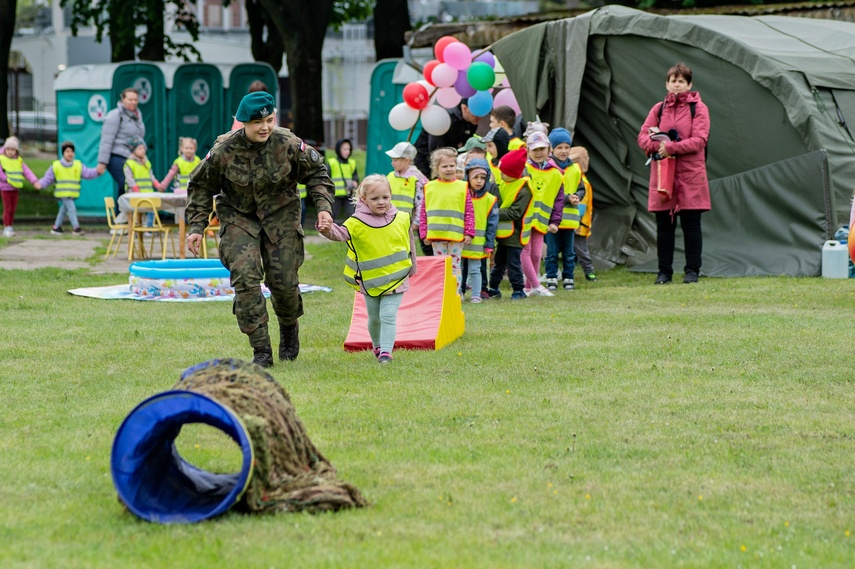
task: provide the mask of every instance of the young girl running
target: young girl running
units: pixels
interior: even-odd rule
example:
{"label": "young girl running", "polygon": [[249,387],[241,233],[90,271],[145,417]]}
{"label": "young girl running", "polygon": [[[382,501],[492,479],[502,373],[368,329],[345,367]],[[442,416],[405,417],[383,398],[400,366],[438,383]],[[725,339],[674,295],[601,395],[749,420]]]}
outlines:
{"label": "young girl running", "polygon": [[167,189],[177,174],[176,183],[174,187],[174,193],[186,195],[187,191],[187,186],[190,175],[201,160],[196,154],[198,146],[196,139],[188,137],[179,137],[179,156],[175,160],[163,181],[161,183],[161,188]]}
{"label": "young girl running", "polygon": [[461,255],[463,247],[470,244],[475,234],[475,221],[473,204],[466,181],[456,179],[456,173],[458,152],[451,148],[439,148],[432,153],[430,158],[432,174],[435,178],[424,186],[424,198],[419,214],[419,231],[421,239],[427,244],[432,246],[435,256],[450,256],[452,260],[452,272],[457,282],[457,290],[460,290],[462,280],[461,269]]}
{"label": "young girl running", "polygon": [[341,226],[334,223],[326,224],[316,223],[316,229],[329,240],[346,242],[348,247],[344,273],[345,281],[363,294],[368,312],[368,331],[371,338],[374,354],[380,363],[391,362],[396,333],[397,313],[404,293],[408,288],[408,277],[416,273],[416,253],[409,214],[397,210],[391,202],[391,187],[387,178],[381,175],[370,175],[365,178],[354,194],[355,212]]}

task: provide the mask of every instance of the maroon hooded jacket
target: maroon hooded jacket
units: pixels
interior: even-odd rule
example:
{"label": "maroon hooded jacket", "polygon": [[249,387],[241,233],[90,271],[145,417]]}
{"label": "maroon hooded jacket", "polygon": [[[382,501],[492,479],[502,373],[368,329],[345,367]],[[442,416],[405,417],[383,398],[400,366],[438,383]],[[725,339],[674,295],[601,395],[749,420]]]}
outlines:
{"label": "maroon hooded jacket", "polygon": [[[708,180],[706,170],[705,148],[708,140],[710,123],[708,108],[701,100],[700,94],[694,90],[676,95],[669,93],[663,103],[657,103],[650,111],[637,137],[638,145],[649,155],[657,151],[660,143],[650,139],[649,128],[658,126],[660,131],[665,133],[674,128],[679,136],[679,140],[666,142],[665,147],[668,154],[676,157],[674,187],[671,199],[662,201],[657,192],[656,168],[651,168],[648,199],[648,211],[671,211],[675,213],[684,210],[695,210],[708,211],[711,206]],[[695,113],[693,119],[689,103],[695,103]],[[661,121],[659,117],[659,108],[662,104]]]}

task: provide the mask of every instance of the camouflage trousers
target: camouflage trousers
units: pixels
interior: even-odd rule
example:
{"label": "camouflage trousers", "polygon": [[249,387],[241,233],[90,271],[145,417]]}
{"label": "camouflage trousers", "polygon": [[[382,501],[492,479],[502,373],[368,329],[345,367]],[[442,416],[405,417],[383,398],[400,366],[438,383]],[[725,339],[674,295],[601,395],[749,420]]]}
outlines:
{"label": "camouflage trousers", "polygon": [[273,309],[281,325],[293,325],[303,313],[303,306],[299,288],[298,270],[304,261],[304,249],[303,236],[295,230],[276,243],[272,243],[263,229],[258,236],[254,237],[239,227],[229,224],[222,227],[221,234],[220,257],[223,264],[230,272],[231,284],[235,292],[233,308],[240,330],[249,336],[250,345],[255,348],[269,345],[268,324],[269,319],[265,299],[260,287],[262,279],[270,291]]}

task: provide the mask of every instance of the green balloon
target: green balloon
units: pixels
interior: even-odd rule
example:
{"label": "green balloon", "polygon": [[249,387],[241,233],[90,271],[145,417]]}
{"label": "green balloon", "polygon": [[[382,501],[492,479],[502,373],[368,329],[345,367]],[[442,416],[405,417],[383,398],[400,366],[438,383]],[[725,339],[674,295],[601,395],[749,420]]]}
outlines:
{"label": "green balloon", "polygon": [[484,91],[492,87],[495,79],[495,74],[493,69],[488,63],[478,61],[471,64],[467,72],[467,79],[471,87],[478,91]]}

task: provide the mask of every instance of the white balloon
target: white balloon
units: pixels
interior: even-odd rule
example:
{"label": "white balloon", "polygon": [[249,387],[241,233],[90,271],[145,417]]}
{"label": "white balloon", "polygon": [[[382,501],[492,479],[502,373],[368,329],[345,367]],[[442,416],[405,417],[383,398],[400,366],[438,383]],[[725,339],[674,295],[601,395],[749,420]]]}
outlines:
{"label": "white balloon", "polygon": [[446,133],[451,125],[450,117],[446,109],[436,105],[430,105],[422,111],[421,116],[422,127],[431,135],[438,136]]}
{"label": "white balloon", "polygon": [[419,117],[419,111],[402,102],[394,106],[390,111],[388,117],[389,122],[392,128],[396,130],[407,130],[413,127]]}
{"label": "white balloon", "polygon": [[436,102],[443,107],[450,109],[455,107],[460,103],[462,98],[461,96],[454,87],[439,88],[436,94]]}

